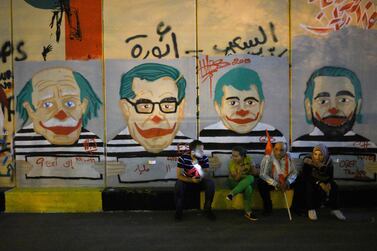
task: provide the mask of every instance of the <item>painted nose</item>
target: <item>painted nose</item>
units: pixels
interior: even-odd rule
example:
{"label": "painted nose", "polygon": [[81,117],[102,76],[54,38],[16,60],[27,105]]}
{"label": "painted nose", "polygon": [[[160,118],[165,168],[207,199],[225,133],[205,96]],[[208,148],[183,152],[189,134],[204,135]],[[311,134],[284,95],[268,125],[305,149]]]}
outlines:
{"label": "painted nose", "polygon": [[249,111],[241,109],[242,110],[237,111],[236,114],[242,117],[243,117],[249,114]]}
{"label": "painted nose", "polygon": [[334,107],[328,110],[331,115],[336,115],[338,113],[338,109]]}
{"label": "painted nose", "polygon": [[56,115],[55,113],[54,117],[60,120],[63,120],[67,118],[69,116],[62,110],[60,110]]}
{"label": "painted nose", "polygon": [[158,123],[163,119],[158,116],[155,116],[151,119],[154,123],[158,124]]}

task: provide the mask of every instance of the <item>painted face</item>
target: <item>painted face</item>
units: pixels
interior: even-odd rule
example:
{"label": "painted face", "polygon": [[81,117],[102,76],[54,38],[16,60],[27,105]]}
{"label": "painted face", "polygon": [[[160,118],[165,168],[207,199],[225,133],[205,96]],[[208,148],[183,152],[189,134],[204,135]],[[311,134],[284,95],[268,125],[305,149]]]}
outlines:
{"label": "painted face", "polygon": [[52,144],[65,145],[70,145],[77,141],[80,135],[82,124],[82,116],[85,112],[87,107],[87,100],[80,101],[80,90],[75,80],[71,70],[63,68],[54,68],[41,71],[32,78],[33,90],[32,97],[32,101],[35,111],[31,107],[27,102],[23,104],[27,111],[33,123],[35,131],[43,136]]}
{"label": "painted face", "polygon": [[277,143],[274,145],[273,152],[273,153],[276,159],[282,159],[285,154],[285,147],[283,143]]}
{"label": "painted face", "polygon": [[345,77],[335,77],[321,76],[314,80],[315,84],[313,94],[313,98],[311,106],[309,100],[305,100],[306,111],[308,118],[312,120],[314,125],[316,126],[327,135],[343,135],[348,131],[352,129],[361,100],[355,100],[355,90],[350,80]]}
{"label": "painted face", "polygon": [[312,157],[313,162],[318,163],[322,163],[324,160],[324,156],[321,151],[317,150],[315,150],[314,152],[313,150]]}
{"label": "painted face", "polygon": [[222,99],[222,103],[220,107],[215,101],[215,108],[221,120],[226,127],[231,130],[241,134],[247,133],[251,131],[261,119],[263,111],[264,102],[260,100],[259,94],[258,93],[257,88],[254,84],[250,90],[243,90],[245,91],[238,90],[231,86],[224,86],[223,89],[224,94]]}
{"label": "painted face", "polygon": [[163,77],[154,81],[150,81],[134,78],[132,84],[132,88],[136,95],[135,98],[128,100],[124,99],[120,100],[120,106],[127,123],[129,131],[134,140],[144,147],[147,151],[155,153],[160,152],[171,144],[179,128],[184,116],[184,111],[185,99],[178,103],[178,88],[175,81],[171,78],[167,77]]}
{"label": "painted face", "polygon": [[241,163],[243,159],[243,158],[238,151],[232,151],[232,157],[233,161],[237,163]]}

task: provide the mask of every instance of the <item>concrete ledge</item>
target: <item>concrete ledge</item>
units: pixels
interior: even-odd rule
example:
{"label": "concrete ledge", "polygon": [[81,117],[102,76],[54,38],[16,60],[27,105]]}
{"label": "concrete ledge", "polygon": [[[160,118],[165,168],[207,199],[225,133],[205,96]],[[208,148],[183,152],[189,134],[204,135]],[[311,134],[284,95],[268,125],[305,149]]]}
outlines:
{"label": "concrete ledge", "polygon": [[38,213],[75,212],[102,212],[102,204],[101,197],[102,189],[98,188],[15,188],[5,192],[6,205],[5,206],[5,212],[10,213],[19,212]]}
{"label": "concrete ledge", "polygon": [[[131,210],[175,210],[174,193],[174,188],[158,188],[160,189],[152,188],[137,189],[121,188],[106,188],[102,194],[102,203],[104,211]],[[185,209],[195,209],[199,208],[199,193],[194,193],[188,192],[185,197]]]}
{"label": "concrete ledge", "polygon": [[[244,203],[243,194],[239,194],[234,197],[232,201],[226,200],[226,196],[232,191],[229,189],[217,189],[214,198],[212,206],[213,209],[225,210],[229,210],[233,209],[242,210],[244,209]],[[286,208],[286,205],[283,193],[278,191],[270,191],[273,208]],[[258,191],[254,190],[252,196],[252,209],[259,209],[263,208],[263,202]],[[290,207],[292,202],[293,194],[293,190],[287,190],[286,193],[289,206]],[[200,201],[201,209],[204,205],[204,192],[201,192]]]}

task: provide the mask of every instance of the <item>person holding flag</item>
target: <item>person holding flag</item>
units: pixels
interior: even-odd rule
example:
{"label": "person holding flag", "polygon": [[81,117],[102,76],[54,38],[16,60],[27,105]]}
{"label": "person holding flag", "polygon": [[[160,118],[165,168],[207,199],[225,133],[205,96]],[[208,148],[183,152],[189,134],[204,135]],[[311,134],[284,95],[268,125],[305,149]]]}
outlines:
{"label": "person holding flag", "polygon": [[260,169],[260,178],[258,181],[258,188],[262,198],[264,208],[263,215],[267,216],[272,213],[272,203],[270,195],[270,191],[274,190],[278,190],[282,191],[285,196],[285,191],[292,187],[297,177],[297,171],[287,151],[287,145],[283,142],[277,142],[272,145],[268,131],[267,134],[268,142],[266,146],[265,155],[261,162]]}

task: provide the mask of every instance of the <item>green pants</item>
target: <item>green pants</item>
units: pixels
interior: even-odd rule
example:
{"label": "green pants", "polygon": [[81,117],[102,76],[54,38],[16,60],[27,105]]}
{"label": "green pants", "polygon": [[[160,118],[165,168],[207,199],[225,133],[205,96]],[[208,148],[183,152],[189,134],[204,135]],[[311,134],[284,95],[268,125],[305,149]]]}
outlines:
{"label": "green pants", "polygon": [[252,185],[254,181],[254,177],[251,175],[247,175],[247,176],[243,178],[242,177],[240,181],[236,181],[234,180],[229,178],[228,180],[228,184],[231,189],[233,189],[230,193],[234,196],[240,193],[244,193],[244,208],[246,212],[251,212],[252,195],[252,191],[253,191]]}

